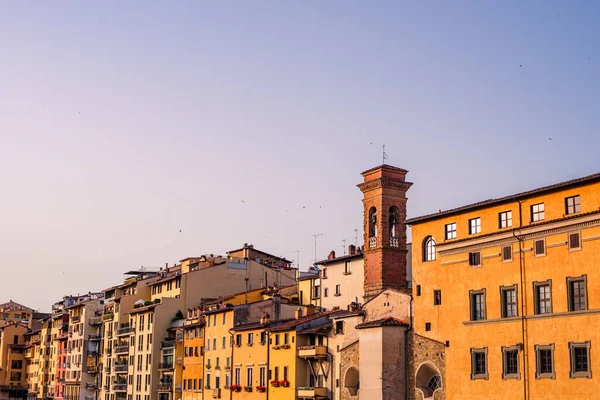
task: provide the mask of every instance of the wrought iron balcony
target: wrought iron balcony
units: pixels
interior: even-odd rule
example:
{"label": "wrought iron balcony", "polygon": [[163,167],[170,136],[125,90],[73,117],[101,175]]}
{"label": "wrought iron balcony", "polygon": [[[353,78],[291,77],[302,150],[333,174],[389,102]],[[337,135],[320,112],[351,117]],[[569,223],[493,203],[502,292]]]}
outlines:
{"label": "wrought iron balcony", "polygon": [[127,326],[128,327],[123,327],[117,330],[117,336],[121,336],[128,335],[135,333],[135,329],[136,328]]}
{"label": "wrought iron balcony", "polygon": [[173,366],[173,362],[168,362],[164,363],[160,363],[159,366],[159,370],[170,370],[174,369]]}
{"label": "wrought iron balcony", "polygon": [[158,387],[158,392],[171,392],[172,390],[172,385],[171,383],[168,383],[164,384],[159,384]]}
{"label": "wrought iron balcony", "polygon": [[122,364],[120,365],[115,365],[114,368],[115,373],[127,373],[129,368],[128,364]]}
{"label": "wrought iron balcony", "polygon": [[118,391],[126,391],[127,389],[127,383],[125,382],[121,383],[115,383],[113,386],[113,390],[117,392]]}
{"label": "wrought iron balcony", "polygon": [[127,344],[128,345],[123,345],[114,347],[114,354],[128,354],[129,352],[129,345]]}
{"label": "wrought iron balcony", "polygon": [[91,317],[89,320],[89,324],[93,326],[97,326],[102,324],[102,317]]}

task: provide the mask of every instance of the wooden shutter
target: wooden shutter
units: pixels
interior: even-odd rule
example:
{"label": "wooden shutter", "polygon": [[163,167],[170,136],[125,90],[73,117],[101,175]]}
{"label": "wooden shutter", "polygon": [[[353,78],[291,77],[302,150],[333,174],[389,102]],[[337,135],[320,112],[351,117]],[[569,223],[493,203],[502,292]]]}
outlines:
{"label": "wooden shutter", "polygon": [[502,260],[504,261],[508,261],[512,260],[512,246],[504,246],[502,249]]}
{"label": "wooden shutter", "polygon": [[579,233],[573,233],[569,234],[569,249],[579,249],[581,245],[580,242],[580,237]]}
{"label": "wooden shutter", "polygon": [[544,240],[536,240],[535,243],[535,255],[544,255],[545,253],[545,244]]}

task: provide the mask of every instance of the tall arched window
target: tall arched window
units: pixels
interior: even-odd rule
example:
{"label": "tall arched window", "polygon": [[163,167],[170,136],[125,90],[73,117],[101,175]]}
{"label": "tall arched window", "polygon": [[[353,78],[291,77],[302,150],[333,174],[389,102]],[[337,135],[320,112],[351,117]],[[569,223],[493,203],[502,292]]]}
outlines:
{"label": "tall arched window", "polygon": [[429,236],[425,238],[423,245],[423,261],[432,261],[436,259],[436,243],[433,237]]}
{"label": "tall arched window", "polygon": [[375,237],[377,237],[378,232],[377,231],[377,215],[376,213],[377,211],[375,207],[371,207],[369,211],[369,236],[370,238]]}
{"label": "tall arched window", "polygon": [[389,212],[389,234],[390,238],[398,237],[399,229],[399,211],[397,207],[395,206],[391,206]]}

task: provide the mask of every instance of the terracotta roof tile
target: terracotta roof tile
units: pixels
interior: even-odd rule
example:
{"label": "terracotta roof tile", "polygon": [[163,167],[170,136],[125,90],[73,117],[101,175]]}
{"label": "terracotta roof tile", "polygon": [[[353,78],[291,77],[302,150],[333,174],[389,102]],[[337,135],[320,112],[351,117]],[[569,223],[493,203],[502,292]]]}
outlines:
{"label": "terracotta roof tile", "polygon": [[354,329],[363,329],[376,327],[387,326],[409,326],[409,323],[403,320],[393,317],[386,317],[381,319],[367,322],[357,325]]}

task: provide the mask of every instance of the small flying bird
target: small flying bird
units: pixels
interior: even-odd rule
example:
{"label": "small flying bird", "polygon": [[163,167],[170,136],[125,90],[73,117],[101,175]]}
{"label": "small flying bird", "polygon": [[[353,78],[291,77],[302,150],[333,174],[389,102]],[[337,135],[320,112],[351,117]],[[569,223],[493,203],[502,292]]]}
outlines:
{"label": "small flying bird", "polygon": [[307,206],[303,206],[302,209],[305,209],[306,207]]}
{"label": "small flying bird", "polygon": [[552,138],[550,137],[547,139],[552,140]]}
{"label": "small flying bird", "polygon": [[374,142],[370,142],[370,145],[374,144],[372,143]]}
{"label": "small flying bird", "polygon": [[245,201],[243,200],[240,201],[243,203],[245,203]]}
{"label": "small flying bird", "polygon": [[522,67],[522,64],[520,64],[520,67]]}
{"label": "small flying bird", "polygon": [[183,230],[179,230],[180,234],[182,231]]}

